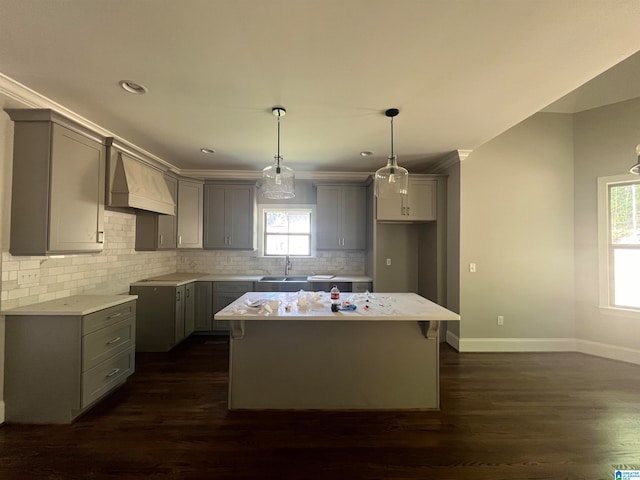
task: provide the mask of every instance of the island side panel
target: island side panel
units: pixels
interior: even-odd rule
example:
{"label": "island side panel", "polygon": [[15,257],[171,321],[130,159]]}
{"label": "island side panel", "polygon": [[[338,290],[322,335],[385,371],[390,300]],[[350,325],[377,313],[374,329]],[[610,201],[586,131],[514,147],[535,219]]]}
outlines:
{"label": "island side panel", "polygon": [[270,321],[246,321],[244,338],[231,338],[229,396],[229,409],[435,409],[439,408],[438,349],[437,339],[426,339],[417,321],[383,321],[343,322],[274,320]]}

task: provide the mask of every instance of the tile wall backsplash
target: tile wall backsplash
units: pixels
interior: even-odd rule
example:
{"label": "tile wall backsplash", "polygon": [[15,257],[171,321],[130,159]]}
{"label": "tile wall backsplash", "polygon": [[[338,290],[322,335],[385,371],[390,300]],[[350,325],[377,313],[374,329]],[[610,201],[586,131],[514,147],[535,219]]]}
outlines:
{"label": "tile wall backsplash", "polygon": [[[257,252],[229,251],[209,251],[191,250],[179,252],[177,260],[177,272],[199,272],[229,274],[264,275],[284,275],[284,257],[268,258],[258,256]],[[317,257],[311,258],[291,257],[292,264],[291,275],[338,274],[364,275],[366,255],[364,251],[325,251],[317,253]]]}
{"label": "tile wall backsplash", "polygon": [[[284,275],[284,259],[259,257],[257,252],[206,250],[196,250],[153,252],[138,252],[134,251],[135,237],[135,215],[107,210],[105,214],[105,243],[103,253],[66,255],[62,258],[41,256],[35,257],[12,256],[8,251],[2,252],[2,277],[1,306],[3,310],[78,294],[118,294],[128,292],[130,283],[141,279],[176,272],[210,273],[258,275]],[[291,275],[332,274],[350,274],[359,275],[365,273],[365,252],[336,252],[318,252],[315,258],[292,258]]]}
{"label": "tile wall backsplash", "polygon": [[128,292],[130,283],[140,279],[174,272],[176,267],[176,251],[158,252],[138,252],[134,251],[135,235],[135,215],[105,210],[105,243],[103,253],[66,255],[62,258],[41,256],[35,257],[11,256],[8,251],[2,252],[2,280],[1,305],[3,310],[78,294],[118,294]]}

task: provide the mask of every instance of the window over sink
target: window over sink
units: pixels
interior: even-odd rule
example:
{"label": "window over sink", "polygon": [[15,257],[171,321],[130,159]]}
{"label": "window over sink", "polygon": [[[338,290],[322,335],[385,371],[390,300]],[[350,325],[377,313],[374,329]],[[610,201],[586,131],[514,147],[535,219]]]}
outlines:
{"label": "window over sink", "polygon": [[260,225],[262,234],[261,251],[264,256],[312,256],[314,248],[314,210],[308,206],[302,207],[287,207],[269,206],[261,209]]}

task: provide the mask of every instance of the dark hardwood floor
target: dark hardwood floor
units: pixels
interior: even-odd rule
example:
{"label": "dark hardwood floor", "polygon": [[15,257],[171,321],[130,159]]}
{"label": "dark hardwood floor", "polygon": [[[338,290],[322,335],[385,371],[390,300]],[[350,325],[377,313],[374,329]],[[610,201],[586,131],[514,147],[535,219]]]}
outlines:
{"label": "dark hardwood floor", "polygon": [[614,465],[640,469],[640,367],[575,353],[507,354],[459,354],[444,345],[441,354],[441,412],[230,412],[226,410],[228,347],[226,340],[196,335],[168,354],[137,354],[137,370],[128,383],[71,426],[29,426],[7,425],[0,427],[0,479],[194,479],[248,478],[252,479],[614,479]]}

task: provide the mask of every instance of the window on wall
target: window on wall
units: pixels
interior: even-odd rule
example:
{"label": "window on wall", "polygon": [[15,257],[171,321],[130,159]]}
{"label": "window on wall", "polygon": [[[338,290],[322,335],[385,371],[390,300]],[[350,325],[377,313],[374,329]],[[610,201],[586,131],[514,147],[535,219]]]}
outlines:
{"label": "window on wall", "polygon": [[[606,306],[640,310],[640,181],[637,176],[633,176],[634,180],[627,180],[628,176],[599,179],[600,197],[599,207],[600,237],[601,302]],[[602,228],[606,221],[606,229]]]}
{"label": "window on wall", "polygon": [[307,208],[290,209],[272,208],[265,208],[262,213],[263,233],[263,255],[268,256],[281,256],[285,255],[304,256],[311,256],[312,252],[312,210]]}

